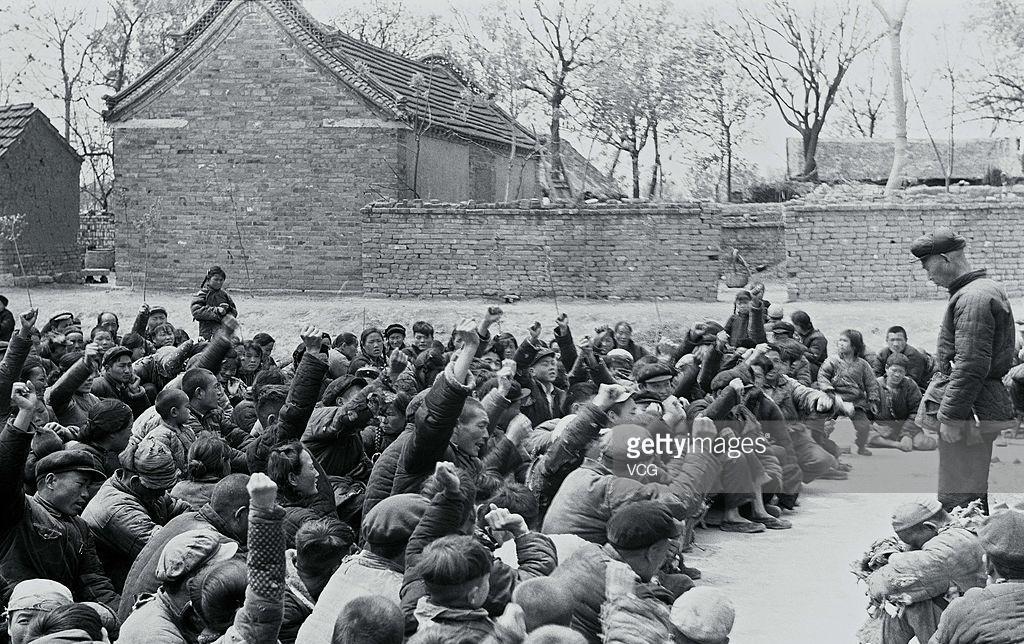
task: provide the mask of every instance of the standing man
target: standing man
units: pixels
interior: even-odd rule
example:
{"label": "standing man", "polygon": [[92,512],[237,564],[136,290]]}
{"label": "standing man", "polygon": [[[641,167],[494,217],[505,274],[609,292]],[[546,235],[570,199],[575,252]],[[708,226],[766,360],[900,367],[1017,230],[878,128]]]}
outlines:
{"label": "standing man", "polygon": [[993,442],[1002,430],[1014,426],[1013,402],[1001,380],[1011,367],[1015,351],[1014,320],[1010,304],[1002,286],[988,277],[984,269],[974,270],[965,255],[966,240],[949,229],[939,229],[914,241],[910,249],[935,284],[948,289],[950,296],[939,334],[937,349],[937,369],[947,380],[938,412],[940,426],[938,499],[946,511],[980,498],[988,514],[988,481]]}

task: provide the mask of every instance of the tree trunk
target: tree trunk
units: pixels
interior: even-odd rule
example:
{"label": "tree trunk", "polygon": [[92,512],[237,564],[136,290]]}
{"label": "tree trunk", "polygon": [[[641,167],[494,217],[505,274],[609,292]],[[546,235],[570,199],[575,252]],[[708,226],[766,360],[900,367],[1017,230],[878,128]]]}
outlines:
{"label": "tree trunk", "polygon": [[819,135],[819,131],[813,127],[802,131],[803,166],[801,174],[798,179],[805,181],[817,182],[819,180],[818,175],[818,171],[815,158]]}
{"label": "tree trunk", "polygon": [[951,97],[950,114],[947,169],[946,170],[945,185],[946,191],[949,192],[953,170],[954,158],[954,127],[955,105],[955,79],[950,72]]}
{"label": "tree trunk", "polygon": [[901,34],[902,26],[909,0],[897,0],[901,4],[892,15],[888,14],[879,0],[872,0],[886,23],[890,49],[891,79],[893,91],[893,104],[895,123],[895,141],[893,161],[889,176],[884,191],[885,196],[891,196],[901,185],[903,167],[906,161],[907,147],[906,98],[905,100],[902,64]]}
{"label": "tree trunk", "polygon": [[661,169],[661,162],[657,120],[652,120],[651,124],[653,141],[655,157],[651,180],[648,193],[649,198],[653,199],[657,191],[659,184],[659,180]]}
{"label": "tree trunk", "polygon": [[634,146],[634,149],[630,150],[633,184],[632,194],[633,198],[640,198],[640,181],[639,158],[639,151]]}
{"label": "tree trunk", "polygon": [[621,148],[616,148],[612,163],[610,167],[607,175],[609,180],[614,181],[615,177],[615,172],[622,152]]}
{"label": "tree trunk", "polygon": [[[564,196],[571,196],[572,191],[565,176],[561,153],[560,123],[561,111],[561,105],[563,98],[561,88],[555,90],[550,102],[551,114],[548,147],[551,171],[551,182],[555,192],[551,197]],[[566,192],[563,196],[560,192]]]}
{"label": "tree trunk", "polygon": [[725,138],[726,166],[726,203],[732,203],[732,153],[731,132],[731,128],[727,126],[724,130]]}
{"label": "tree trunk", "polygon": [[514,119],[511,124],[511,142],[507,173],[505,191],[505,196],[504,200],[507,204],[510,198],[511,186],[515,163],[516,155],[516,122]]}

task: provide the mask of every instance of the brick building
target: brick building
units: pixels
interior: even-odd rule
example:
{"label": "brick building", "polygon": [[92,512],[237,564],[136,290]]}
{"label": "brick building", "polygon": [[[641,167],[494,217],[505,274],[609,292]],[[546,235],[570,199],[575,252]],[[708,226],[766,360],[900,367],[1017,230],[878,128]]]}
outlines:
{"label": "brick building", "polygon": [[316,22],[295,0],[215,0],[204,14],[178,38],[175,51],[108,102],[105,117],[114,130],[118,275],[146,271],[151,284],[197,287],[209,263],[225,266],[235,286],[360,291],[360,207],[378,199],[408,198],[494,201],[538,196],[537,140],[466,81],[455,66],[439,56],[414,61],[363,43]]}
{"label": "brick building", "polygon": [[9,238],[10,229],[0,230],[0,283],[22,275],[18,262],[19,252],[27,276],[52,276],[78,271],[81,267],[81,256],[77,242],[80,203],[79,178],[82,159],[34,104],[0,105],[0,217],[23,215],[17,242],[18,254]]}

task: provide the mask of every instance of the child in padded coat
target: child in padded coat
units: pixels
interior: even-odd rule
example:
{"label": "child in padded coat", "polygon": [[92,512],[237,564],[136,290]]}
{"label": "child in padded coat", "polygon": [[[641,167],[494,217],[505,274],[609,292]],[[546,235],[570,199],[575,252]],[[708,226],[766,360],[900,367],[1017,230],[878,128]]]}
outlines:
{"label": "child in padded coat", "polygon": [[209,340],[220,327],[223,318],[227,315],[237,316],[237,309],[231,297],[223,287],[226,277],[225,271],[220,266],[212,266],[206,275],[199,291],[192,299],[190,309],[194,319],[200,324],[200,336]]}
{"label": "child in padded coat", "polygon": [[861,333],[855,330],[847,329],[841,333],[837,342],[839,355],[829,357],[821,366],[818,376],[818,386],[822,391],[837,393],[845,401],[854,405],[855,411],[851,418],[856,431],[856,443],[859,455],[868,456],[872,454],[866,447],[871,429],[868,414],[874,417],[879,411],[880,391],[871,366],[864,358],[865,347]]}

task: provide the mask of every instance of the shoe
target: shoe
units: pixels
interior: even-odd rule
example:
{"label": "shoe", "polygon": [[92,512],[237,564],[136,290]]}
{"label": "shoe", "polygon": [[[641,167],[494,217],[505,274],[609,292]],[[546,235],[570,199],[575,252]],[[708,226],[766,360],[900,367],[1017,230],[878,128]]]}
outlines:
{"label": "shoe", "polygon": [[682,565],[679,572],[689,577],[690,579],[695,580],[700,579],[702,575],[701,571],[695,568],[689,567],[685,565]]}
{"label": "shoe", "polygon": [[778,519],[781,515],[781,511],[780,507],[776,506],[777,505],[766,504],[765,509],[768,514]]}
{"label": "shoe", "polygon": [[844,462],[839,462],[836,468],[834,468],[845,472],[849,472],[853,469],[852,465]]}
{"label": "shoe", "polygon": [[787,511],[795,511],[797,504],[797,494],[783,494],[778,497],[778,507]]}
{"label": "shoe", "polygon": [[819,479],[824,480],[847,480],[848,476],[847,472],[834,468],[819,477]]}
{"label": "shoe", "polygon": [[790,529],[792,526],[790,522],[786,520],[773,517],[758,517],[753,520],[771,530],[775,530]]}
{"label": "shoe", "polygon": [[913,439],[909,436],[905,436],[900,439],[899,449],[904,452],[911,452],[913,449]]}
{"label": "shoe", "polygon": [[866,447],[859,447],[857,453],[858,455],[863,456],[871,456],[872,452]]}
{"label": "shoe", "polygon": [[728,532],[743,533],[748,533],[748,534],[764,532],[766,528],[764,524],[757,522],[741,522],[723,521],[719,527],[720,530]]}
{"label": "shoe", "polygon": [[839,452],[842,456],[843,454],[848,455],[852,453],[852,451],[851,447],[847,446],[843,446],[839,447]]}

